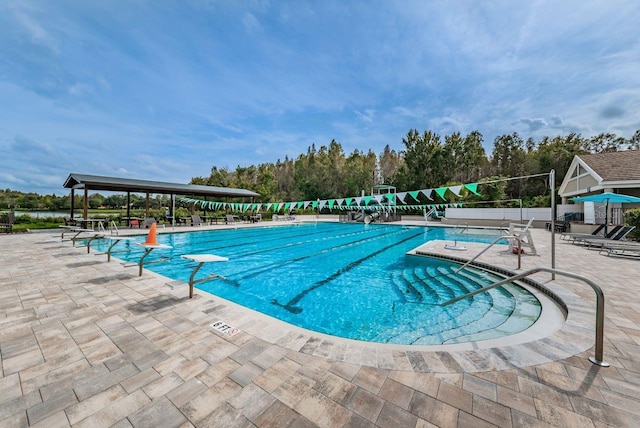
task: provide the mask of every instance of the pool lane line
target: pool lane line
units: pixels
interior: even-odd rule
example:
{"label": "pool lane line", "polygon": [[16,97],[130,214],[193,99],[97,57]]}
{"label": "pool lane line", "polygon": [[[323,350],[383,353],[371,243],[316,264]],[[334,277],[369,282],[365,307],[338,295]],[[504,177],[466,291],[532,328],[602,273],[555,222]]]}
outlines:
{"label": "pool lane line", "polygon": [[[259,243],[272,236],[276,236],[279,238],[271,240],[287,239],[291,237],[304,236],[308,236],[310,231],[307,229],[312,228],[316,229],[315,226],[298,225],[294,227],[301,232],[288,235],[283,235],[283,228],[292,228],[295,226],[272,226],[256,228],[230,229],[222,229],[181,233],[180,235],[186,235],[200,237],[204,238],[190,241],[184,240],[183,244],[196,245],[205,245],[210,242],[217,243],[221,241],[230,241],[237,242],[237,244],[214,247],[208,247],[211,249],[216,249],[248,245],[252,245],[255,243]],[[330,234],[344,227],[338,226],[320,230],[317,234]],[[246,233],[251,230],[254,231],[261,230],[269,233]],[[245,238],[257,238],[252,241]],[[228,236],[235,233],[238,236]],[[177,246],[182,243],[176,243]]]}
{"label": "pool lane line", "polygon": [[[263,265],[255,268],[250,271],[243,270],[243,274],[250,272],[248,275],[244,275],[235,279],[232,277],[239,274],[237,273],[218,278],[219,280],[236,288],[240,288],[241,285],[239,281],[259,274],[265,271],[270,270],[274,267],[281,267],[282,265],[292,263],[330,251],[344,248],[353,245],[359,245],[362,243],[390,236],[410,230],[404,228],[400,229],[388,227],[380,230],[386,231],[386,233],[379,233],[373,236],[367,236],[361,239],[354,241],[350,241],[340,245],[328,248],[324,248],[316,252],[279,262],[270,263],[269,265]],[[176,258],[177,261],[174,265],[181,263],[185,265],[190,263],[180,258]],[[359,230],[357,233],[345,234],[342,236],[346,236],[365,233]],[[333,239],[333,237],[324,237],[319,240]],[[169,257],[175,257],[174,254]],[[237,260],[237,257],[232,260]],[[171,275],[166,275],[171,277]]]}
{"label": "pool lane line", "polygon": [[325,285],[347,272],[358,266],[368,259],[376,256],[394,247],[417,237],[424,233],[422,232],[412,235],[390,245],[386,246],[350,263],[346,266],[339,269],[327,278],[319,281],[296,295],[285,304],[279,303],[277,299],[273,299],[271,303],[281,307],[290,312],[296,314],[300,313],[303,309],[297,305],[307,294],[316,289]]}
{"label": "pool lane line", "polygon": [[[332,235],[340,228],[333,228],[329,230],[322,230],[315,235],[321,235],[305,241],[293,242],[284,245],[276,246],[268,248],[264,248],[250,252],[236,253],[225,253],[226,256],[233,257],[237,254],[241,254],[234,259],[238,258],[285,248],[295,245],[299,245],[311,242],[315,242],[340,238],[347,236],[353,236],[367,233],[367,231],[362,229],[347,231],[343,230],[341,234],[337,235]],[[229,245],[216,246],[207,248],[207,251],[219,250],[233,248],[243,248],[247,246],[254,246],[262,244],[265,238],[258,240],[248,241],[244,240],[240,242]],[[299,237],[309,236],[309,230],[305,233],[283,236],[277,239],[271,239],[272,243],[274,241],[288,240]],[[212,240],[213,241],[201,241],[197,243],[197,245],[206,244],[206,242],[216,242]],[[262,238],[256,234],[255,237]]]}
{"label": "pool lane line", "polygon": [[[381,229],[374,235],[360,229],[352,232],[339,235],[318,237],[304,241],[293,242],[288,244],[264,249],[248,253],[243,253],[240,256],[234,257],[234,253],[223,253],[234,261],[257,254],[262,253],[276,251],[284,249],[290,249],[295,246],[304,245],[315,242],[326,241],[366,234],[364,238],[358,240],[352,241],[333,247],[325,247],[304,257],[302,256],[293,259],[289,259],[282,262],[274,262],[268,265],[264,265],[251,269],[253,275],[254,275],[270,269],[274,266],[280,266],[284,264],[295,262],[324,252],[343,247],[346,245],[356,245],[363,241],[375,239],[402,232],[404,229],[387,228]],[[227,277],[227,282],[236,287],[241,286],[236,280]],[[246,275],[237,279],[243,279],[247,277]],[[228,276],[238,275],[235,273]],[[387,232],[381,234],[379,231]],[[243,273],[249,272],[245,270]]]}
{"label": "pool lane line", "polygon": [[[403,232],[401,231],[392,231],[384,234],[380,234],[373,236],[368,236],[362,239],[356,241],[352,241],[328,248],[324,248],[314,252],[281,261],[274,262],[267,265],[264,265],[251,269],[251,272],[236,279],[239,280],[250,278],[275,267],[281,267],[285,265],[293,263],[328,252],[343,249],[351,246],[358,245],[375,240],[391,236]],[[247,270],[242,273],[248,272]]]}
{"label": "pool lane line", "polygon": [[[367,235],[367,238],[374,238],[378,236],[385,236],[392,233],[397,233],[398,231],[387,229],[381,229],[384,231],[389,232],[384,234],[380,233],[373,235],[366,231],[361,230],[342,234],[323,237],[315,237],[312,239],[308,239],[304,241],[290,242],[285,245],[281,245],[249,252],[244,252],[233,258],[235,260],[266,252],[271,252],[285,249],[289,249],[293,247],[303,245],[325,241],[330,241],[338,239],[353,237],[360,235]],[[227,256],[232,257],[239,253],[228,253]],[[351,241],[355,243],[360,241]]]}

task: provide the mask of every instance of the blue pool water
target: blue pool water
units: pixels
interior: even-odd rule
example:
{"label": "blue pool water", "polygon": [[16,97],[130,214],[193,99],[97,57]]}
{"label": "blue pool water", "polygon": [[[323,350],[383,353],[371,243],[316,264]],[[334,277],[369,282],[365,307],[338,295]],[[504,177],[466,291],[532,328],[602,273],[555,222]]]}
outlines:
{"label": "blue pool water", "polygon": [[[439,305],[444,301],[495,281],[497,276],[471,268],[457,275],[452,272],[460,266],[443,260],[408,255],[404,253],[430,240],[439,239],[491,243],[499,234],[458,234],[460,230],[378,224],[302,223],[297,225],[216,230],[158,235],[158,242],[172,246],[171,250],[154,250],[145,261],[170,256],[170,263],[149,264],[146,268],[170,278],[187,282],[195,264],[179,257],[183,254],[210,253],[230,258],[228,262],[206,263],[196,277],[215,273],[225,278],[199,284],[198,288],[298,326],[331,335],[366,341],[403,344],[440,344],[494,338],[519,332],[529,327],[540,316],[540,304],[534,296],[516,285],[510,284],[445,307]],[[123,259],[136,263],[143,252],[136,244],[119,243],[117,248],[129,247],[129,252],[118,254]]]}

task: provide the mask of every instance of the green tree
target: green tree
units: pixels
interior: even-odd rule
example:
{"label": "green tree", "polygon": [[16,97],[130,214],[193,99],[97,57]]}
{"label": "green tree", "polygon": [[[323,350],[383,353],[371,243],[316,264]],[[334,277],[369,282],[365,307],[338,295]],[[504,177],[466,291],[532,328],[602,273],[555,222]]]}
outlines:
{"label": "green tree", "polygon": [[481,133],[477,131],[473,131],[463,138],[462,138],[459,132],[445,137],[444,149],[446,153],[445,158],[448,163],[447,168],[453,173],[452,180],[457,183],[467,183],[477,181],[481,176],[483,171],[486,167],[487,161],[485,152],[482,145],[483,137]]}
{"label": "green tree", "polygon": [[[517,133],[499,136],[494,140],[494,149],[492,154],[491,163],[494,174],[499,176],[512,177],[519,177],[526,174],[525,162],[526,158],[523,141]],[[507,185],[507,196],[511,198],[520,198],[522,193],[523,180],[511,180]]]}
{"label": "green tree", "polygon": [[449,153],[445,152],[441,143],[439,135],[427,130],[421,136],[416,129],[410,130],[403,142],[405,149],[403,153],[404,162],[398,174],[398,186],[399,190],[405,190],[418,189],[430,187],[436,187],[449,181],[453,175],[451,170],[446,169],[452,164]]}
{"label": "green tree", "polygon": [[379,174],[381,182],[375,184],[388,184],[395,185],[399,171],[403,163],[403,159],[401,155],[394,150],[393,151],[387,143],[379,159]]}
{"label": "green tree", "polygon": [[588,147],[590,152],[593,153],[614,152],[619,150],[626,145],[626,140],[621,137],[617,137],[616,134],[606,133],[602,133],[595,136],[590,139]]}

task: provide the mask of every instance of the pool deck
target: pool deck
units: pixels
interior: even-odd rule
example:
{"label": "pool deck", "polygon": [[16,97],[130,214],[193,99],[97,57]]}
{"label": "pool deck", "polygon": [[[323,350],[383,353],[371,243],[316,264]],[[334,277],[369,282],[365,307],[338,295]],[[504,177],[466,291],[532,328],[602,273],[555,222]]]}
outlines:
{"label": "pool deck", "polygon": [[[589,362],[594,353],[595,294],[586,284],[559,276],[554,282],[547,273],[535,277],[568,302],[568,321],[548,337],[519,342],[473,343],[458,347],[433,348],[380,345],[339,339],[302,330],[197,290],[193,299],[188,299],[188,288],[147,270],[139,277],[137,267],[127,267],[64,241],[54,232],[0,235],[0,427],[40,426],[201,427],[332,427],[529,426],[593,427],[608,426],[637,427],[640,420],[640,298],[637,291],[640,260],[607,257],[556,239],[556,268],[584,275],[602,286],[606,297],[604,359],[612,365],[604,369]],[[523,255],[522,270],[550,265],[550,232],[534,228],[533,235],[539,256]],[[495,246],[479,259],[515,271],[517,256]],[[467,243],[468,252],[445,250],[442,240],[427,244],[426,250],[462,257],[473,257],[484,245]],[[210,326],[220,320],[241,331],[230,337]],[[238,227],[221,225],[193,228],[180,227],[177,231]]]}

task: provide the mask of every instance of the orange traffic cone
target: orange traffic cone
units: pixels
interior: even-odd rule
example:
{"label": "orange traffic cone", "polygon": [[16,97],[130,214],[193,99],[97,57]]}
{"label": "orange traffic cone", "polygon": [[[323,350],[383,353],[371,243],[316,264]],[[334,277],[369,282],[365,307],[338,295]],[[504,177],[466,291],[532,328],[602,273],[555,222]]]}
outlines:
{"label": "orange traffic cone", "polygon": [[148,245],[158,245],[157,238],[157,231],[156,222],[153,222],[150,228],[145,244]]}

